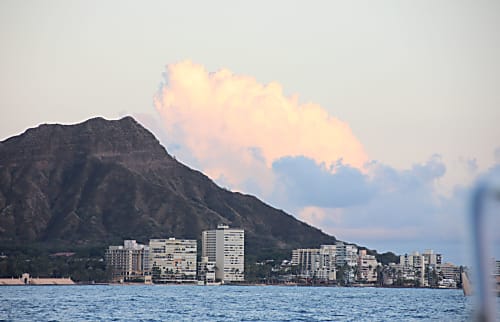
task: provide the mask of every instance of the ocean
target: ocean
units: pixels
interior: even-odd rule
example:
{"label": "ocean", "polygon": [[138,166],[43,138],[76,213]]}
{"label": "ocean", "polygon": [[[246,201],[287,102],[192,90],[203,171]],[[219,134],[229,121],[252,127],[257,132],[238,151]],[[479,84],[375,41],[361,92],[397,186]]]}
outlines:
{"label": "ocean", "polygon": [[461,290],[436,289],[408,289],[276,286],[185,286],[157,285],[131,286],[109,285],[90,285],[86,286],[0,286],[0,320],[5,321],[409,321],[413,320],[460,321],[467,321],[471,319],[473,307],[470,298],[464,297]]}

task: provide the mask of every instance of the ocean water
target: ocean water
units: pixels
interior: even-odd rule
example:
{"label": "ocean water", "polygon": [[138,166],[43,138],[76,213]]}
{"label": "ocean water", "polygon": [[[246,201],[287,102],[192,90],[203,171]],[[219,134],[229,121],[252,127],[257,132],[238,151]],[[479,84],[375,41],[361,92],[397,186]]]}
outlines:
{"label": "ocean water", "polygon": [[220,321],[408,321],[416,320],[457,321],[469,321],[472,315],[471,299],[464,297],[461,290],[321,287],[272,286],[168,286],[163,285],[139,286],[91,285],[87,286],[0,286],[0,320],[15,321]]}

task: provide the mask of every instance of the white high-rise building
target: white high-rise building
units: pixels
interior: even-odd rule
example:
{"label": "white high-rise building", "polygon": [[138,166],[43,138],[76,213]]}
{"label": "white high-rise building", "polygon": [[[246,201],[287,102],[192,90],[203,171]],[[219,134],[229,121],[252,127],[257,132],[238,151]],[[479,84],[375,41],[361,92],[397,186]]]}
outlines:
{"label": "white high-rise building", "polygon": [[422,255],[424,256],[425,265],[429,265],[434,266],[442,264],[442,255],[434,252],[432,249],[428,249],[424,251]]}
{"label": "white high-rise building", "polygon": [[208,261],[215,261],[216,269],[216,278],[224,282],[233,282],[244,281],[244,230],[230,228],[226,225],[219,225],[216,230],[202,231],[202,257],[207,257]]}
{"label": "white high-rise building", "polygon": [[331,281],[336,280],[336,245],[321,245],[319,250],[319,254],[320,258],[318,270],[317,275],[318,278]]}
{"label": "white high-rise building", "polygon": [[357,254],[358,250],[356,246],[354,245],[347,244],[341,241],[337,241],[336,244],[336,262],[337,266],[341,266],[341,267],[347,264],[348,266],[353,267],[357,265],[358,256]]}
{"label": "white high-rise building", "polygon": [[196,240],[181,240],[173,238],[167,239],[151,239],[149,243],[150,255],[150,264],[154,282],[163,283],[176,282],[196,282],[197,262],[197,244]]}
{"label": "white high-rise building", "polygon": [[202,231],[202,253],[201,258],[206,257],[208,261],[213,262],[217,261],[216,260],[216,230],[210,230],[206,231]]}

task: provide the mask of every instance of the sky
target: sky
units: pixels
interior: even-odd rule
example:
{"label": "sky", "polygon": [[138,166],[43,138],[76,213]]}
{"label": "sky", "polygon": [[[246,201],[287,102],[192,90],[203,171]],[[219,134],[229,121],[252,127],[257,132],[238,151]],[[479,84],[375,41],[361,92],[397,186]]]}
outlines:
{"label": "sky", "polygon": [[77,123],[96,116],[114,119],[131,114],[156,135],[171,154],[184,163],[203,172],[223,187],[251,194],[340,239],[377,249],[401,254],[431,249],[444,254],[445,259],[459,264],[466,261],[468,228],[467,212],[471,189],[478,178],[489,178],[500,169],[500,68],[500,2],[496,1],[307,1],[209,1],[0,1],[0,141],[43,123]]}

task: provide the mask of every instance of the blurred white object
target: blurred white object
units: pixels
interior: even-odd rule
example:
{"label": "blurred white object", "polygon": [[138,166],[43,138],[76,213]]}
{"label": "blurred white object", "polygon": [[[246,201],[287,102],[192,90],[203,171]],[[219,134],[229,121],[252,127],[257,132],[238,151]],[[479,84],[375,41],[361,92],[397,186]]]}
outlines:
{"label": "blurred white object", "polygon": [[475,277],[473,281],[474,291],[476,299],[476,312],[475,319],[478,321],[495,321],[496,317],[496,295],[495,282],[493,281],[491,261],[491,245],[488,232],[486,213],[486,205],[491,201],[500,202],[500,176],[493,176],[479,181],[472,195],[471,214],[471,226],[472,232],[475,273]]}

